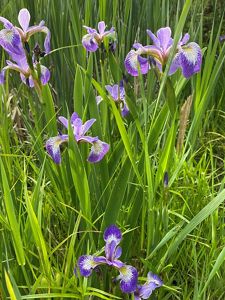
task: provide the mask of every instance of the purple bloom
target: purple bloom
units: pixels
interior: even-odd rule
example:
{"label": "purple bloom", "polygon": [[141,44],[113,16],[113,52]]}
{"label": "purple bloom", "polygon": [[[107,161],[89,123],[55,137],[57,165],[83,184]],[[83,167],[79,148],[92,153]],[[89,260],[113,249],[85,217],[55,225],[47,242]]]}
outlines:
{"label": "purple bloom", "polygon": [[[171,37],[171,30],[169,27],[165,27],[158,30],[155,36],[149,29],[147,32],[153,42],[153,45],[142,46],[140,43],[136,43],[132,46],[138,50],[131,50],[128,54],[125,60],[125,66],[128,73],[134,76],[138,76],[138,66],[142,74],[148,73],[149,67],[147,58],[142,57],[141,55],[146,55],[154,58],[155,63],[160,72],[162,72],[167,62],[171,49],[173,45],[173,40]],[[183,38],[179,40],[177,47],[177,51],[174,57],[169,71],[169,75],[170,75],[176,72],[178,68],[181,68],[184,77],[187,78],[200,71],[202,60],[202,54],[201,49],[197,43],[193,42],[187,44],[190,37],[189,34],[185,34]]]}
{"label": "purple bloom", "polygon": [[106,243],[105,246],[105,256],[101,256],[85,255],[81,256],[78,260],[78,266],[80,270],[81,275],[87,277],[91,275],[93,269],[99,265],[104,264],[115,267],[118,270],[120,274],[117,278],[120,282],[120,286],[122,291],[126,293],[131,293],[135,291],[137,286],[137,282],[138,274],[137,270],[133,267],[125,264],[117,259],[122,255],[122,250],[120,246],[118,246],[122,238],[121,232],[116,225],[112,225],[107,227],[104,233],[104,239]]}
{"label": "purple bloom", "polygon": [[122,82],[119,86],[118,84],[112,86],[110,85],[106,85],[105,87],[106,89],[114,100],[114,101],[120,105],[121,113],[124,118],[129,112],[129,110],[125,100],[125,90]]}
{"label": "purple bloom", "polygon": [[98,23],[98,33],[97,30],[90,27],[84,26],[83,26],[87,31],[88,32],[87,34],[83,36],[82,41],[83,46],[85,47],[87,51],[94,52],[98,49],[100,45],[103,41],[105,37],[107,37],[112,40],[113,44],[113,47],[115,47],[115,38],[116,40],[115,34],[115,30],[112,26],[111,30],[105,31],[106,26],[104,21],[102,21]]}
{"label": "purple bloom", "polygon": [[28,10],[24,8],[22,9],[21,9],[18,16],[18,20],[21,27],[21,28],[14,26],[11,22],[6,19],[2,17],[0,17],[0,22],[2,22],[5,28],[5,29],[1,30],[0,33],[0,43],[3,48],[7,51],[9,51],[13,53],[22,54],[20,53],[21,47],[20,48],[21,39],[23,43],[24,43],[29,41],[30,37],[34,34],[38,32],[42,32],[46,34],[46,37],[44,42],[45,52],[48,53],[50,52],[50,39],[51,35],[49,29],[45,26],[44,25],[44,21],[40,21],[39,25],[31,26],[29,28],[30,18],[30,14]]}
{"label": "purple bloom", "polygon": [[163,284],[162,280],[156,275],[150,272],[149,272],[147,276],[147,282],[143,285],[139,285],[138,284],[137,289],[134,293],[134,299],[137,300],[148,299],[151,295],[153,291],[157,288],[161,287]]}
{"label": "purple bloom", "polygon": [[[90,153],[88,159],[89,162],[95,163],[101,160],[109,150],[109,146],[107,143],[103,142],[96,137],[86,136],[86,133],[90,128],[96,120],[95,119],[91,119],[87,121],[83,124],[77,113],[74,112],[71,117],[70,121],[73,131],[74,137],[77,143],[82,142],[90,143],[92,145]],[[52,158],[55,163],[59,164],[61,161],[60,150],[60,146],[63,142],[68,141],[68,135],[58,135],[47,140],[46,145],[46,149],[48,153]],[[68,124],[69,124],[68,120],[64,117],[60,115],[59,120],[68,130]]]}
{"label": "purple bloom", "polygon": [[[19,13],[18,19],[22,29],[14,26],[11,22],[4,18],[0,16],[0,22],[2,22],[5,28],[0,31],[0,44],[3,48],[9,55],[14,62],[7,61],[7,66],[3,68],[0,74],[0,84],[4,84],[5,71],[8,69],[14,70],[19,72],[21,76],[22,81],[27,84],[31,87],[38,85],[38,75],[40,80],[43,85],[47,83],[50,78],[50,74],[49,70],[45,67],[41,65],[37,69],[37,64],[33,62],[33,67],[29,66],[27,59],[26,53],[24,47],[24,43],[28,41],[31,35],[37,32],[44,32],[48,35],[45,40],[45,49],[47,53],[50,51],[50,33],[47,27],[43,26],[43,21],[37,26],[33,26],[29,27],[30,15],[28,9],[21,9]],[[38,74],[38,69],[40,69],[40,74]]]}
{"label": "purple bloom", "polygon": [[221,43],[224,39],[225,41],[225,35],[223,35],[219,37],[219,40]]}

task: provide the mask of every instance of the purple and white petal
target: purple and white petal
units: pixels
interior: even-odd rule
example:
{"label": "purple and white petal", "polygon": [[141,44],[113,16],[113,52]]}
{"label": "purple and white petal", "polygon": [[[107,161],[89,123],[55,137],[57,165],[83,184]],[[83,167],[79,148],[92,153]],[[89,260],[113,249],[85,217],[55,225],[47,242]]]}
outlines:
{"label": "purple and white petal", "polygon": [[76,118],[72,121],[71,119],[71,123],[73,130],[73,132],[76,137],[78,137],[82,136],[82,121],[79,117],[77,118]]}
{"label": "purple and white petal", "polygon": [[13,28],[11,29],[2,29],[0,32],[0,46],[1,46],[10,54],[12,53],[23,56],[24,54],[23,46],[21,40],[21,38],[18,32]]}
{"label": "purple and white petal", "polygon": [[70,120],[72,124],[73,124],[76,119],[80,117],[79,116],[76,112],[73,112],[72,116],[71,114],[71,119]]}
{"label": "purple and white petal", "polygon": [[96,29],[94,29],[90,27],[84,25],[83,28],[85,28],[89,34],[97,33]]}
{"label": "purple and white petal", "polygon": [[26,32],[29,26],[30,20],[30,14],[28,10],[24,8],[22,9],[21,9],[19,13],[18,18],[19,23],[22,28],[24,32]]}
{"label": "purple and white petal", "polygon": [[155,274],[149,272],[147,276],[147,281],[144,285],[140,286],[139,290],[139,294],[142,299],[148,299],[152,293],[155,289],[161,287],[163,284],[162,280]]}
{"label": "purple and white petal", "polygon": [[122,238],[122,234],[120,230],[117,226],[113,224],[114,225],[111,225],[105,229],[103,237],[105,242],[108,243],[112,242],[110,241],[115,241],[117,245],[119,244]]}
{"label": "purple and white petal", "polygon": [[79,257],[78,261],[78,265],[80,272],[81,275],[85,277],[89,277],[91,275],[92,271],[99,263],[95,261],[95,257],[91,255],[84,255],[80,257]]}
{"label": "purple and white petal", "polygon": [[95,39],[93,34],[87,34],[83,36],[82,40],[82,44],[84,48],[86,48],[87,51],[91,52],[95,52],[98,48],[99,47],[97,41]]}
{"label": "purple and white petal", "polygon": [[122,261],[115,259],[112,261],[112,266],[118,269],[120,269],[125,265]]}
{"label": "purple and white petal", "polygon": [[79,142],[84,142],[92,144],[98,141],[99,140],[98,137],[84,136],[75,136],[76,141]]}
{"label": "purple and white petal", "polygon": [[190,77],[194,74],[200,71],[202,62],[202,53],[201,49],[197,43],[193,42],[190,43],[182,47],[179,52],[180,65],[182,69],[182,72],[185,78],[189,78]]}
{"label": "purple and white petal", "polygon": [[52,137],[46,141],[46,149],[48,153],[52,158],[53,160],[56,164],[60,164],[61,162],[60,145],[64,142],[68,141],[68,135],[58,135],[60,136]]}
{"label": "purple and white petal", "polygon": [[107,264],[107,260],[106,257],[102,256],[97,256],[92,259],[94,259],[94,263],[95,262],[98,264]]}
{"label": "purple and white petal", "polygon": [[149,68],[149,64],[147,59],[145,58],[141,58],[139,54],[139,50],[135,51],[136,50],[131,50],[127,55],[124,62],[127,72],[133,76],[138,76],[139,74],[139,67],[141,73],[144,74],[148,73]]}
{"label": "purple and white petal", "polygon": [[114,256],[117,244],[114,240],[109,243],[106,243],[105,247],[105,251],[106,257],[109,262],[112,262],[114,260]]}
{"label": "purple and white petal", "polygon": [[89,156],[88,159],[89,162],[94,163],[98,162],[103,159],[103,158],[107,152],[108,152],[110,147],[109,144],[106,143],[99,140],[98,139],[95,143],[94,141],[92,148],[91,146],[91,151]]}
{"label": "purple and white petal", "polygon": [[41,82],[43,85],[47,84],[50,79],[50,73],[49,69],[42,65],[41,66],[41,75],[40,80],[41,78]]}
{"label": "purple and white petal", "polygon": [[98,30],[101,36],[104,34],[106,26],[104,21],[100,21],[98,24]]}
{"label": "purple and white petal", "polygon": [[123,293],[132,293],[136,290],[138,277],[138,273],[136,269],[132,266],[128,265],[124,265],[123,267],[119,269],[120,274],[117,278],[121,280],[120,283],[120,287]]}

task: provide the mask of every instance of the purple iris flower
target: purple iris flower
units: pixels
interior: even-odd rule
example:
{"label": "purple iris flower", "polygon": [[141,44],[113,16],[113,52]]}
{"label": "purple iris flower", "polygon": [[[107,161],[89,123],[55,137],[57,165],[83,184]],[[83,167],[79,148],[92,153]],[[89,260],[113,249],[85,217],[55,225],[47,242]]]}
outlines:
{"label": "purple iris flower", "polygon": [[125,98],[125,90],[123,85],[123,81],[121,81],[120,85],[116,84],[111,86],[112,85],[106,85],[105,87],[106,89],[109,93],[113,99],[117,104],[119,104],[121,111],[122,116],[125,117],[129,113],[129,109],[126,103]]}
{"label": "purple iris flower", "polygon": [[[171,30],[169,27],[165,27],[158,30],[155,36],[149,29],[147,32],[153,42],[153,45],[142,46],[142,45],[136,42],[133,46],[136,50],[131,50],[127,55],[125,61],[125,66],[129,74],[134,76],[138,76],[138,68],[140,68],[140,73],[145,74],[149,71],[148,59],[140,55],[146,55],[154,58],[155,63],[160,72],[162,72],[166,64],[171,50],[173,45],[173,40],[171,37]],[[183,76],[187,78],[200,71],[202,60],[202,53],[201,49],[197,43],[193,42],[187,44],[190,37],[187,32],[182,39],[178,42],[177,49],[176,53],[174,57],[169,71],[169,76],[176,72],[178,68],[181,68]]]}
{"label": "purple iris flower", "polygon": [[156,275],[150,272],[147,275],[147,282],[143,285],[139,285],[138,284],[137,289],[134,293],[134,299],[137,300],[148,299],[151,295],[153,291],[157,288],[161,287],[163,284],[162,280]]}
{"label": "purple iris flower", "polygon": [[[3,48],[9,55],[14,62],[7,61],[7,66],[3,68],[0,74],[0,84],[4,84],[5,71],[8,69],[14,70],[19,72],[21,77],[22,81],[32,87],[36,85],[38,77],[40,75],[40,80],[44,86],[49,80],[50,78],[50,72],[46,67],[41,65],[37,69],[37,64],[33,62],[33,70],[31,70],[27,60],[26,53],[24,47],[24,43],[28,41],[31,35],[37,32],[44,32],[48,35],[45,40],[45,49],[47,54],[50,50],[50,33],[47,27],[43,26],[43,21],[37,26],[33,26],[29,27],[30,15],[28,9],[21,9],[19,13],[18,19],[22,29],[14,26],[11,22],[4,18],[0,16],[0,22],[2,22],[5,28],[0,31],[0,44]],[[41,71],[38,75],[38,69]]]}
{"label": "purple iris flower", "polygon": [[46,37],[44,42],[45,52],[48,53],[50,52],[50,39],[51,35],[49,30],[45,25],[44,27],[44,23],[43,19],[39,24],[40,25],[30,26],[29,28],[30,18],[30,14],[28,10],[24,8],[22,9],[21,9],[18,16],[18,20],[21,27],[21,28],[14,26],[11,22],[6,19],[2,17],[0,17],[0,22],[2,22],[5,28],[5,29],[1,30],[0,33],[0,44],[7,52],[10,51],[10,52],[20,54],[21,46],[20,48],[21,39],[23,43],[24,43],[29,41],[30,37],[34,34],[38,32],[42,32],[46,34]]}
{"label": "purple iris flower", "polygon": [[84,35],[82,39],[82,43],[84,47],[87,51],[94,52],[98,49],[100,45],[103,41],[105,37],[107,37],[113,41],[113,47],[115,47],[115,43],[114,43],[116,39],[115,33],[115,29],[113,27],[109,30],[105,31],[106,27],[105,23],[106,22],[102,21],[98,23],[98,33],[97,30],[87,26],[82,26],[87,30],[88,34]]}
{"label": "purple iris flower", "polygon": [[[70,121],[74,136],[77,143],[84,142],[89,143],[92,145],[90,153],[88,159],[89,162],[94,163],[98,162],[103,159],[105,155],[109,150],[109,144],[103,142],[97,137],[85,136],[86,133],[90,128],[96,120],[95,119],[91,119],[87,121],[83,124],[81,120],[76,112],[74,112],[71,117]],[[57,164],[61,163],[61,159],[60,146],[62,143],[67,142],[69,138],[68,135],[58,135],[47,140],[46,145],[46,149],[48,153],[52,158],[55,163]],[[64,117],[60,115],[59,120],[68,130],[68,120]]]}
{"label": "purple iris flower", "polygon": [[106,242],[105,247],[105,256],[82,255],[78,260],[78,266],[80,270],[80,274],[85,277],[89,277],[94,269],[99,265],[105,264],[114,267],[118,270],[120,274],[117,278],[120,282],[120,286],[122,291],[126,293],[131,293],[135,291],[137,286],[137,282],[138,274],[137,270],[133,267],[125,264],[118,259],[122,254],[122,250],[120,246],[118,246],[122,238],[121,232],[116,225],[111,225],[107,227],[104,233],[104,241]]}
{"label": "purple iris flower", "polygon": [[224,39],[225,41],[225,35],[223,35],[219,37],[219,40],[221,43]]}

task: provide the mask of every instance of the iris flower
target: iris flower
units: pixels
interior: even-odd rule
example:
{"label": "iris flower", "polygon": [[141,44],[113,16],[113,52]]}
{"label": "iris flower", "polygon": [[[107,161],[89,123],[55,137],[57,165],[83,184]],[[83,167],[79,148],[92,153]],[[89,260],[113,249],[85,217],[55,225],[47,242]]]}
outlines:
{"label": "iris flower", "polygon": [[5,70],[9,69],[14,70],[19,72],[21,77],[22,81],[27,84],[31,87],[35,86],[39,75],[40,76],[40,80],[44,86],[50,79],[50,74],[49,70],[45,67],[41,65],[31,62],[32,66],[28,63],[25,48],[27,49],[26,44],[29,40],[32,35],[37,32],[43,32],[47,34],[44,45],[47,54],[50,50],[50,32],[47,27],[44,26],[44,20],[38,25],[29,27],[30,15],[28,9],[21,9],[18,16],[18,19],[22,29],[13,25],[10,21],[0,16],[0,22],[2,22],[5,28],[0,31],[0,44],[3,48],[9,55],[14,62],[6,61],[7,65],[2,70],[0,74],[0,84],[4,83]]}
{"label": "iris flower", "polygon": [[[165,27],[158,30],[155,36],[149,29],[147,32],[153,43],[153,45],[142,46],[142,45],[136,42],[133,46],[136,50],[131,50],[127,55],[125,59],[125,66],[129,74],[134,76],[138,76],[138,72],[139,68],[142,74],[146,74],[149,70],[150,66],[146,57],[142,57],[141,55],[149,56],[154,59],[156,65],[160,72],[163,71],[168,59],[171,50],[173,45],[173,40],[171,36],[171,30],[169,27]],[[181,68],[183,76],[187,78],[200,71],[202,60],[202,53],[201,49],[197,43],[193,42],[188,43],[190,37],[188,33],[186,33],[183,38],[182,37],[178,43],[176,53],[174,57],[169,71],[169,75],[171,75],[177,71],[177,69]]]}
{"label": "iris flower", "polygon": [[109,93],[115,102],[119,104],[121,111],[122,116],[125,117],[129,112],[129,110],[126,103],[125,98],[125,90],[123,85],[123,81],[121,81],[120,85],[116,84],[111,86],[112,85],[106,85],[105,87],[106,89]]}
{"label": "iris flower", "polygon": [[[92,144],[90,155],[89,153],[88,162],[95,163],[101,160],[109,150],[109,146],[107,143],[103,142],[97,137],[85,136],[86,133],[90,128],[96,120],[95,119],[91,119],[87,121],[83,124],[81,119],[75,111],[72,115],[70,120],[73,131],[74,137],[77,143],[84,142]],[[60,145],[68,141],[69,138],[67,134],[62,134],[64,135],[59,134],[58,136],[49,138],[46,143],[46,149],[48,153],[56,164],[60,164],[61,160]],[[60,115],[59,120],[68,130],[69,123],[65,117],[61,116]]]}
{"label": "iris flower", "polygon": [[116,225],[111,225],[104,231],[104,241],[106,242],[105,247],[105,256],[82,255],[78,260],[78,265],[81,275],[85,277],[89,277],[94,269],[98,266],[104,264],[111,266],[117,269],[120,274],[117,278],[120,282],[121,290],[125,293],[131,293],[135,291],[137,286],[137,282],[138,274],[137,270],[132,266],[124,264],[119,258],[122,254],[122,250],[119,244],[122,238],[121,232]]}
{"label": "iris flower", "polygon": [[147,276],[147,282],[143,285],[139,285],[138,284],[137,289],[134,293],[134,299],[137,300],[148,299],[151,295],[153,291],[157,288],[161,287],[163,284],[162,280],[156,275],[150,272],[149,272]]}
{"label": "iris flower", "polygon": [[88,33],[82,37],[82,43],[84,47],[87,51],[91,52],[95,52],[99,47],[102,42],[103,42],[105,37],[111,38],[114,43],[115,41],[115,30],[113,27],[109,30],[105,31],[106,27],[105,23],[106,22],[102,21],[98,23],[98,33],[97,30],[87,26],[83,26],[87,31]]}

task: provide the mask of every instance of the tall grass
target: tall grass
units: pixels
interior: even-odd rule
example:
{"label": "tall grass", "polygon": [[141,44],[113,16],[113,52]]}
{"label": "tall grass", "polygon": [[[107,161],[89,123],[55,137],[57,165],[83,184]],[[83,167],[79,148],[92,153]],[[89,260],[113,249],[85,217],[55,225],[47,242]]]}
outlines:
{"label": "tall grass", "polygon": [[[16,24],[18,11],[25,6],[32,15],[31,24],[44,19],[52,34],[51,44],[52,52],[42,60],[44,64],[51,67],[51,79],[49,85],[44,87],[39,95],[20,82],[18,74],[8,73],[6,83],[0,87],[0,200],[0,296],[4,299],[109,299],[132,299],[123,295],[115,285],[110,290],[113,274],[102,271],[87,279],[74,275],[74,268],[80,255],[94,253],[103,247],[102,233],[109,224],[117,224],[123,232],[123,260],[138,268],[141,277],[145,277],[149,270],[159,273],[165,285],[152,295],[152,299],[224,299],[225,220],[224,207],[225,192],[224,187],[224,97],[225,75],[224,71],[225,43],[219,43],[219,35],[224,34],[223,1],[216,2],[195,0],[103,1],[45,0],[31,1],[25,0],[9,1],[1,0],[0,5],[0,14]],[[187,81],[178,71],[172,78],[167,76],[168,66],[160,83],[153,72],[135,79],[125,74],[124,59],[134,42],[149,43],[146,32],[147,27],[153,31],[164,26],[170,26],[177,42],[182,32],[189,32],[192,40],[200,44],[204,53],[202,71]],[[67,149],[63,150],[61,166],[57,166],[46,154],[44,146],[45,141],[62,129],[56,120],[59,115],[70,116],[73,111],[78,112],[82,119],[97,118],[92,133],[110,144],[110,151],[104,160],[97,164],[89,164],[86,160],[88,149],[86,145],[78,147],[71,135]],[[80,41],[85,32],[81,25],[95,27],[103,19],[109,27],[115,26],[117,34],[117,50],[104,58],[99,52],[87,54]],[[117,83],[126,76],[126,99],[131,113],[127,119],[123,119],[115,104],[106,92],[105,85]],[[98,108],[95,99],[96,95],[101,95],[105,101]],[[1,66],[5,64],[6,53],[1,52]],[[184,105],[187,98],[192,99],[189,109]],[[169,178],[168,186],[164,184],[165,173]],[[43,37],[40,33],[38,40],[41,44]]]}

